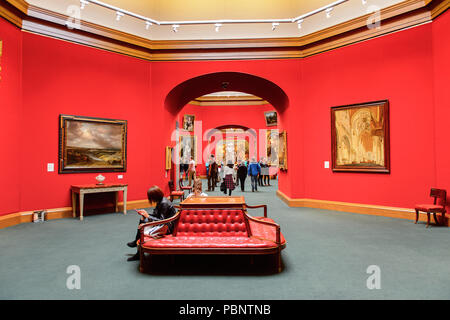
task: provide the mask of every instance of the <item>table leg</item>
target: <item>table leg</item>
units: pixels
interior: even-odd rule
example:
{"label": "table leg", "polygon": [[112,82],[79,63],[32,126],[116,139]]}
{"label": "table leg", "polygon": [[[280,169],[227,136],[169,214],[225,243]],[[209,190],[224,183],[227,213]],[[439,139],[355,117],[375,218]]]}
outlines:
{"label": "table leg", "polygon": [[116,191],[115,194],[115,212],[118,212],[118,205],[119,191]]}
{"label": "table leg", "polygon": [[80,221],[84,220],[83,219],[83,215],[84,199],[84,193],[82,192],[81,191],[79,196],[80,198]]}
{"label": "table leg", "polygon": [[73,218],[77,217],[76,216],[76,194],[73,190],[72,193],[72,204]]}
{"label": "table leg", "polygon": [[125,216],[127,213],[127,208],[126,210],[127,204],[127,188],[125,187],[123,191],[123,211]]}

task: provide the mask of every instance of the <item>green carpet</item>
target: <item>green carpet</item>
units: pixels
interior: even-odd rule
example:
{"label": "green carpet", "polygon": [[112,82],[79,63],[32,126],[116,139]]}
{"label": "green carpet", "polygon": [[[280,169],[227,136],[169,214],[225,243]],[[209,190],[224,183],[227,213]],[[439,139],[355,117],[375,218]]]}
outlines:
{"label": "green carpet", "polygon": [[[287,247],[282,253],[283,271],[278,274],[270,272],[271,260],[263,257],[254,260],[252,265],[248,257],[177,257],[173,260],[163,257],[155,260],[154,269],[145,274],[138,272],[138,262],[126,262],[127,257],[136,251],[125,245],[134,238],[138,215],[132,211],[125,215],[117,213],[93,215],[86,217],[82,222],[76,219],[54,220],[39,224],[24,224],[0,230],[0,299],[234,299],[428,299],[450,299],[450,280],[449,229],[435,226],[426,229],[423,223],[416,225],[411,220],[405,220],[305,208],[290,208],[275,196],[276,186],[260,188],[258,193],[235,191],[232,195],[244,195],[249,205],[268,204],[269,216],[281,225],[281,229],[287,240]],[[78,265],[81,271],[81,290],[70,290],[66,288],[67,268],[71,265]],[[378,265],[381,270],[381,289],[369,290],[365,283],[370,275],[365,272],[369,265]],[[252,214],[257,216],[262,215],[261,211]]]}

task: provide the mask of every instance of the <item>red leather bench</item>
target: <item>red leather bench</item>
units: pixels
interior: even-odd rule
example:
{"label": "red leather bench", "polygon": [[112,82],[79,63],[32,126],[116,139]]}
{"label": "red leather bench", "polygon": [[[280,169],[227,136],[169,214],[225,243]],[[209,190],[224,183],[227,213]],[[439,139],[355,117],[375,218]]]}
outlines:
{"label": "red leather bench", "polygon": [[[148,223],[140,226],[141,230],[146,227],[174,222],[174,232],[159,239],[155,239],[145,236],[142,231],[139,243],[140,257],[140,271],[144,272],[144,253],[163,255],[188,254],[210,254],[249,255],[271,254],[276,256],[276,271],[281,272],[281,250],[285,248],[287,242],[280,231],[280,226],[267,216],[267,209],[266,205],[254,207],[244,205],[244,208],[180,208],[174,217],[166,220]],[[264,217],[253,217],[247,214],[247,208],[259,208],[264,207]]]}

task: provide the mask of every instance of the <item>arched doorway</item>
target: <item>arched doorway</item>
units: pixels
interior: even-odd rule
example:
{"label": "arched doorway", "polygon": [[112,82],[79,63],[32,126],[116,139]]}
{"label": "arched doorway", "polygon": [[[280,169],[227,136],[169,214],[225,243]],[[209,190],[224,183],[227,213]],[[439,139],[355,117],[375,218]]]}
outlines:
{"label": "arched doorway", "polygon": [[[208,137],[202,130],[193,134],[192,138],[183,136],[181,128],[184,121],[195,122],[195,115],[183,115],[188,118],[179,119],[179,115],[182,109],[192,101],[197,98],[208,94],[227,91],[241,92],[259,97],[267,101],[267,104],[278,113],[279,128],[282,128],[283,112],[289,107],[289,100],[285,92],[276,84],[266,79],[246,73],[234,72],[217,72],[203,75],[189,79],[175,86],[167,95],[165,101],[165,108],[177,119],[176,134],[172,136],[172,140],[176,141],[176,145],[173,158],[176,164],[181,164],[180,149],[180,137],[182,141],[191,140],[190,144],[196,144],[203,141],[208,141]],[[268,129],[264,125],[260,125],[252,129],[258,137],[262,136],[266,139]],[[226,122],[226,126],[236,123],[235,126],[242,126],[239,121],[240,112],[236,112],[236,122],[230,122]],[[177,169],[173,178],[178,182],[180,175],[180,166],[176,165]],[[189,125],[190,131],[194,131],[195,126]],[[261,128],[265,131],[262,134],[259,132]],[[261,111],[261,119],[263,119],[263,114]],[[197,158],[196,160],[205,160]]]}

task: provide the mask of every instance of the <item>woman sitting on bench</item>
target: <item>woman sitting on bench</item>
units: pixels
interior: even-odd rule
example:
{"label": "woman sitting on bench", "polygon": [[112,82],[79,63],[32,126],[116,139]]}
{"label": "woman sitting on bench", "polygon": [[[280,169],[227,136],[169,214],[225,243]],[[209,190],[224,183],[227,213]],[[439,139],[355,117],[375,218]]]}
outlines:
{"label": "woman sitting on bench", "polygon": [[[141,217],[139,224],[146,223],[153,221],[158,221],[168,219],[176,214],[176,210],[173,205],[168,199],[164,197],[163,191],[157,186],[153,186],[148,190],[147,194],[150,205],[156,205],[151,215],[145,210],[141,209],[136,211]],[[173,223],[169,223],[165,225],[161,225],[153,226],[148,228],[144,228],[144,234],[151,237],[158,238],[173,231]],[[141,234],[138,228],[135,240],[126,244],[132,248],[137,247],[137,242],[140,238]],[[139,251],[135,255],[127,259],[129,261],[136,261],[140,259]]]}

